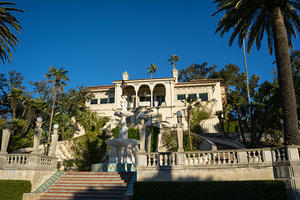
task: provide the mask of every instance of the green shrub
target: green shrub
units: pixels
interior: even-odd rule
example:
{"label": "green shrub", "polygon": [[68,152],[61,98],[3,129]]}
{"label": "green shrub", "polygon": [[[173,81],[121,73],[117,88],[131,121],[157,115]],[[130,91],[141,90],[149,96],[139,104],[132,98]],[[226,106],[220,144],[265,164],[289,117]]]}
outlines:
{"label": "green shrub", "polygon": [[157,148],[157,142],[158,134],[160,133],[160,129],[159,128],[155,126],[151,126],[150,128],[151,136],[151,152],[155,152]]}
{"label": "green shrub", "polygon": [[22,200],[23,193],[26,193],[31,191],[31,183],[30,181],[18,180],[0,180],[0,199],[3,200]]}
{"label": "green shrub", "polygon": [[[175,152],[178,150],[177,132],[175,130],[171,130],[173,131],[170,131],[163,133],[162,137],[162,141],[163,145],[167,148],[168,151]],[[197,151],[200,149],[200,145],[202,141],[202,140],[199,135],[195,134],[196,133],[191,132],[192,142],[192,150],[189,150],[189,146],[188,131],[184,131],[183,140],[183,146],[185,151]]]}
{"label": "green shrub", "polygon": [[104,134],[104,132],[99,133],[93,132],[87,132],[87,133],[79,137],[70,140],[71,143],[70,148],[70,152],[72,153],[73,159],[68,160],[64,160],[63,164],[66,169],[70,169],[74,164],[76,166],[78,170],[90,170],[91,164],[97,163],[101,162],[101,158],[102,160],[108,149],[108,148],[105,141],[106,141],[108,137]]}
{"label": "green shrub", "polygon": [[[140,136],[139,135],[139,129],[137,128],[129,128],[128,131],[128,138],[130,139],[134,139],[139,140]],[[118,138],[119,136],[119,129],[120,127],[118,126],[112,129],[113,136],[114,138]]]}
{"label": "green shrub", "polygon": [[280,181],[234,181],[206,182],[202,182],[138,182],[134,183],[134,190],[133,199],[136,200],[163,200],[167,199],[178,200],[192,200],[196,199],[207,200],[286,200],[286,192],[284,182]]}

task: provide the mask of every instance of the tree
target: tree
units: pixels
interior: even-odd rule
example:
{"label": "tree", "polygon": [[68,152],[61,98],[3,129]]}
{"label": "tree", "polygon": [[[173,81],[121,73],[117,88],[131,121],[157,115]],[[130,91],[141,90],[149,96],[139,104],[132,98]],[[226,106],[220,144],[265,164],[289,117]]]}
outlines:
{"label": "tree", "polygon": [[190,150],[192,150],[192,146],[191,129],[191,122],[193,106],[198,103],[198,99],[196,98],[190,98],[188,97],[181,101],[185,104],[186,108],[185,110],[186,112],[186,120],[188,124],[188,128],[189,144]]}
{"label": "tree", "polygon": [[297,108],[295,94],[292,77],[292,73],[290,63],[289,46],[292,46],[292,37],[297,35],[294,26],[299,32],[300,28],[300,18],[297,12],[300,8],[300,2],[293,0],[216,0],[213,2],[217,4],[217,11],[212,15],[225,11],[224,15],[218,23],[218,27],[215,32],[221,32],[221,36],[233,29],[231,36],[229,40],[229,45],[231,46],[234,40],[238,35],[238,43],[240,47],[248,31],[249,31],[249,38],[247,44],[247,49],[249,53],[255,41],[258,49],[260,49],[262,39],[266,31],[268,41],[269,53],[272,54],[274,46],[278,75],[282,103],[284,126],[285,140],[287,144],[300,144],[300,136],[298,127]]}
{"label": "tree", "polygon": [[297,108],[298,118],[300,117],[300,51],[293,51],[291,54],[291,63],[293,78],[295,90],[296,97],[296,101],[298,106]]}
{"label": "tree", "polygon": [[187,69],[182,69],[179,71],[179,75],[178,79],[181,81],[187,82],[191,80],[200,79],[204,79],[209,77],[215,70],[217,66],[216,65],[210,66],[212,67],[207,67],[207,63],[205,62],[200,65],[201,64],[193,64],[186,68]]}
{"label": "tree", "polygon": [[11,28],[19,33],[22,28],[19,23],[19,22],[11,13],[11,11],[22,12],[24,11],[14,8],[5,6],[12,6],[16,5],[15,3],[5,2],[0,2],[0,53],[0,57],[3,62],[3,65],[7,60],[10,64],[12,57],[11,47],[14,51],[17,44],[18,40],[15,34],[12,33],[10,29]]}
{"label": "tree", "polygon": [[52,106],[51,110],[49,127],[48,136],[48,143],[50,142],[51,130],[53,117],[55,104],[56,98],[57,93],[63,90],[66,85],[66,81],[69,81],[68,74],[67,76],[68,71],[65,71],[64,68],[59,69],[59,70],[54,67],[50,67],[49,72],[45,74],[45,76],[48,80],[48,83],[53,84],[54,84],[53,88]]}
{"label": "tree", "polygon": [[151,64],[151,65],[147,67],[147,74],[150,74],[152,80],[152,76],[158,69],[156,65],[157,64]]}
{"label": "tree", "polygon": [[180,57],[174,54],[172,54],[170,59],[168,59],[168,62],[170,62],[170,65],[174,67],[173,68],[174,70],[176,66],[176,62],[180,60]]}

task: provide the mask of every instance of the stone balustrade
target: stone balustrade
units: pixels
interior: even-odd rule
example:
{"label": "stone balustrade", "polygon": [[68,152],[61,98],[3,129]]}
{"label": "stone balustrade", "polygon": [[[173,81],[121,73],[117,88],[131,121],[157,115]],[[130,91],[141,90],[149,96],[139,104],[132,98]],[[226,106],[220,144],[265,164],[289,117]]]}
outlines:
{"label": "stone balustrade", "polygon": [[0,155],[0,169],[7,169],[28,170],[34,170],[51,171],[56,170],[57,166],[57,159],[56,157],[40,155],[41,154],[6,154],[4,155]]}
{"label": "stone balustrade", "polygon": [[156,152],[154,153],[146,153],[146,164],[147,166],[151,166],[168,167],[177,165],[177,155],[176,153],[166,152],[162,152],[160,153]]}
{"label": "stone balustrade", "polygon": [[[142,153],[139,157],[142,155],[146,157],[146,159],[142,159],[145,163],[139,162],[138,166],[139,165],[151,167],[170,167],[178,165],[193,166],[197,165],[199,166],[222,165],[255,164],[268,163],[270,164],[275,163],[286,162],[291,160],[288,154],[288,147],[277,147],[275,148],[244,149],[223,150],[211,151],[206,151],[184,152],[164,152],[146,153]],[[296,160],[300,161],[299,154],[293,157],[294,162]],[[300,147],[294,146],[295,153],[299,152]],[[181,162],[179,157],[182,157]]]}

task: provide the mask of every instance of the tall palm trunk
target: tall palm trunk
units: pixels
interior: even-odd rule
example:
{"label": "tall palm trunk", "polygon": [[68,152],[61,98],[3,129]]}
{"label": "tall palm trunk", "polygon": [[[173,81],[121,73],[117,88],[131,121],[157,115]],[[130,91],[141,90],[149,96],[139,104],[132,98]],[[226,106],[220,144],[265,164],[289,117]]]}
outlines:
{"label": "tall palm trunk", "polygon": [[248,104],[249,120],[249,125],[251,126],[252,117],[251,106],[250,98],[249,83],[248,78],[249,80],[248,76],[247,65],[246,57],[245,44],[245,37],[243,40],[243,53],[245,68],[246,81],[247,95]]}
{"label": "tall palm trunk", "polygon": [[188,120],[188,130],[189,144],[189,150],[192,151],[192,141],[190,129],[190,121],[191,115],[192,107],[190,104],[187,110],[188,114],[187,118],[188,118],[187,122]]}
{"label": "tall palm trunk", "polygon": [[271,16],[271,20],[273,28],[274,42],[275,55],[276,59],[280,91],[282,104],[283,114],[284,128],[284,132],[285,140],[286,144],[300,144],[300,137],[298,127],[297,107],[296,103],[295,92],[293,84],[292,73],[290,63],[289,47],[288,42],[287,34],[284,23],[284,18],[281,11],[279,7],[277,7],[272,9]]}
{"label": "tall palm trunk", "polygon": [[52,124],[54,112],[55,103],[56,99],[57,91],[57,87],[55,87],[55,91],[53,96],[52,105],[50,117],[49,131],[48,134],[48,144],[50,144],[51,136]]}

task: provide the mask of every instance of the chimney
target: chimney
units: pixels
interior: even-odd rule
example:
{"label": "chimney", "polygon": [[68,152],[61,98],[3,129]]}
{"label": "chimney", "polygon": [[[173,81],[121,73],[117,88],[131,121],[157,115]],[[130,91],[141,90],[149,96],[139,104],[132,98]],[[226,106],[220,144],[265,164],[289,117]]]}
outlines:
{"label": "chimney", "polygon": [[175,79],[175,83],[179,82],[178,81],[178,70],[174,68],[172,70],[172,74]]}

